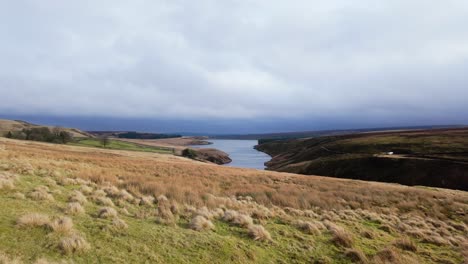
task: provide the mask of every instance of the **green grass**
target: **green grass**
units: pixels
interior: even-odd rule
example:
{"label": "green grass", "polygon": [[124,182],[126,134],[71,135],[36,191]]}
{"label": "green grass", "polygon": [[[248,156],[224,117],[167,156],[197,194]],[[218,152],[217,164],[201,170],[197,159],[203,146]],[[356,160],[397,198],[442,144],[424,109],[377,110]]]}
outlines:
{"label": "green grass", "polygon": [[[60,190],[61,194],[54,194],[55,201],[44,201],[20,200],[13,198],[12,193],[17,192],[27,193],[37,186],[46,184],[39,176],[24,176],[17,182],[15,190],[0,190],[0,202],[2,206],[2,212],[0,216],[0,251],[11,256],[17,256],[27,263],[43,257],[52,260],[72,260],[76,263],[180,263],[279,263],[283,260],[291,259],[301,263],[306,262],[314,255],[312,237],[308,237],[290,226],[277,224],[272,222],[265,226],[270,230],[276,241],[272,243],[255,241],[248,237],[247,229],[236,227],[220,221],[215,221],[216,230],[207,232],[197,232],[187,228],[188,219],[181,219],[176,226],[157,225],[153,219],[138,219],[118,214],[129,226],[129,230],[117,234],[102,230],[111,220],[97,218],[96,213],[100,207],[90,201],[85,205],[86,214],[72,217],[75,227],[87,240],[91,245],[91,249],[86,253],[70,255],[63,255],[54,247],[58,238],[42,228],[33,228],[21,229],[14,226],[17,218],[25,214],[35,212],[55,216],[63,215],[62,209],[66,204],[67,198],[71,191],[79,186],[54,186],[50,190]],[[303,236],[305,241],[299,241],[293,238],[298,235]],[[287,237],[283,238],[278,234],[284,232],[291,234]],[[129,211],[139,209],[130,205]],[[304,247],[307,242],[310,246]]]}
{"label": "green grass", "polygon": [[[90,199],[84,206],[86,213],[78,216],[71,216],[76,230],[92,245],[89,251],[65,256],[55,247],[62,235],[51,232],[43,228],[30,228],[22,229],[15,226],[15,222],[20,216],[35,212],[52,216],[64,216],[63,209],[72,190],[79,189],[80,185],[52,185],[48,188],[53,192],[54,201],[37,201],[27,198],[23,200],[14,198],[14,193],[19,192],[26,195],[38,186],[47,185],[46,176],[22,175],[17,178],[14,190],[0,189],[0,203],[2,207],[0,215],[0,252],[11,257],[19,257],[26,263],[33,263],[40,258],[57,261],[64,260],[76,263],[313,263],[317,260],[328,260],[324,263],[352,263],[344,255],[344,249],[331,243],[331,232],[325,231],[318,235],[304,234],[293,225],[279,218],[266,219],[261,223],[271,234],[273,242],[254,241],[248,235],[247,230],[219,220],[214,220],[215,227],[214,231],[198,232],[188,228],[189,218],[182,215],[174,226],[157,224],[154,217],[143,219],[119,213],[119,217],[129,225],[128,231],[114,232],[105,229],[112,220],[98,218],[97,213],[100,207]],[[392,244],[400,235],[380,230],[381,224],[377,221],[341,221],[335,222],[346,228],[354,237],[354,247],[371,257],[381,250]],[[418,256],[412,256],[420,263],[435,263],[434,258],[446,259],[456,263],[461,263],[462,257],[450,247],[419,243]],[[125,203],[125,206],[132,215],[141,210],[155,211],[155,206],[141,206]],[[359,234],[363,229],[370,230],[376,235],[374,239],[363,238]],[[35,174],[48,175],[40,172]]]}
{"label": "green grass", "polygon": [[110,139],[108,144],[104,147],[101,143],[100,140],[88,138],[84,139],[78,139],[74,142],[69,145],[91,147],[121,150],[149,152],[167,154],[173,154],[173,149],[169,148],[146,146],[130,142],[126,142],[118,140],[114,140]]}

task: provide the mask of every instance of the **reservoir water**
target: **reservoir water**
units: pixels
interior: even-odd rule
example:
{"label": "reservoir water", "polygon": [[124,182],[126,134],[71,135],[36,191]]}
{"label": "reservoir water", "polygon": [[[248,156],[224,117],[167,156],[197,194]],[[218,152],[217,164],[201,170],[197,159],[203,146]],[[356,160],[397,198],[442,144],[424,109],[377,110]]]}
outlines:
{"label": "reservoir water", "polygon": [[259,169],[265,169],[264,163],[270,160],[271,158],[270,156],[262,152],[255,150],[253,147],[258,144],[257,140],[236,140],[214,139],[207,139],[214,144],[203,146],[193,146],[199,148],[213,148],[218,149],[227,153],[232,160],[232,162],[224,166],[240,167]]}

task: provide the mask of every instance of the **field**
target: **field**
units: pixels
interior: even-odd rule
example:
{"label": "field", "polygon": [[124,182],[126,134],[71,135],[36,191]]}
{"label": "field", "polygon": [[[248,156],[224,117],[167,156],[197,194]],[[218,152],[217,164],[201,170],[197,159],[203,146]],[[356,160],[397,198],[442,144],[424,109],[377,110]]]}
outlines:
{"label": "field", "polygon": [[198,162],[170,155],[148,152],[115,150],[0,139],[0,201],[2,208],[0,215],[0,263],[10,263],[14,260],[26,263],[54,263],[60,261],[67,263],[349,263],[463,263],[468,261],[468,192],[351,180],[224,167]]}
{"label": "field", "polygon": [[457,129],[441,129],[421,131],[408,131],[369,133],[361,133],[350,135],[334,136],[267,142],[256,147],[258,149],[272,155],[273,159],[267,164],[269,169],[279,171],[313,175],[322,175],[346,178],[400,183],[410,185],[422,185],[455,189],[468,190],[468,129],[464,128]]}
{"label": "field", "polygon": [[[173,150],[168,147],[160,147],[144,145],[131,142],[127,142],[119,140],[109,139],[109,143],[104,147],[109,149],[122,150],[137,151],[157,153],[161,153],[172,154]],[[84,138],[80,139],[76,139],[72,144],[71,142],[70,145],[89,147],[104,148],[100,140],[92,138]]]}

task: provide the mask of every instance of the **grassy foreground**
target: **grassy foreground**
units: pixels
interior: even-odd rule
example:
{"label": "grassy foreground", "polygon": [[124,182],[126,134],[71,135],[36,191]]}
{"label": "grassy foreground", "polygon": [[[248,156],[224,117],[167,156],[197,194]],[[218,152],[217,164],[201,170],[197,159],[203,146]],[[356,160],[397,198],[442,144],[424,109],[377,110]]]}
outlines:
{"label": "grassy foreground", "polygon": [[69,263],[463,263],[468,260],[468,227],[468,193],[441,189],[418,188],[387,184],[335,179],[222,167],[200,163],[173,156],[150,153],[94,149],[0,139],[0,263]]}

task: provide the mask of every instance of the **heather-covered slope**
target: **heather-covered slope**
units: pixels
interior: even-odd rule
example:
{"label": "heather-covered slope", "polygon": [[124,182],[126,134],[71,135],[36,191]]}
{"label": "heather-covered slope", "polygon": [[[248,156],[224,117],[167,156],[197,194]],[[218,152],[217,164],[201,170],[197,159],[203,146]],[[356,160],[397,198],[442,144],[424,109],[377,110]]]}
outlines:
{"label": "heather-covered slope", "polygon": [[399,183],[409,185],[422,185],[455,189],[468,190],[468,129],[447,129],[443,130],[409,131],[378,133],[364,133],[351,135],[322,137],[281,141],[273,141],[258,145],[256,148],[273,156],[272,160],[267,163],[267,168],[271,170],[312,175],[320,175],[354,179]]}

